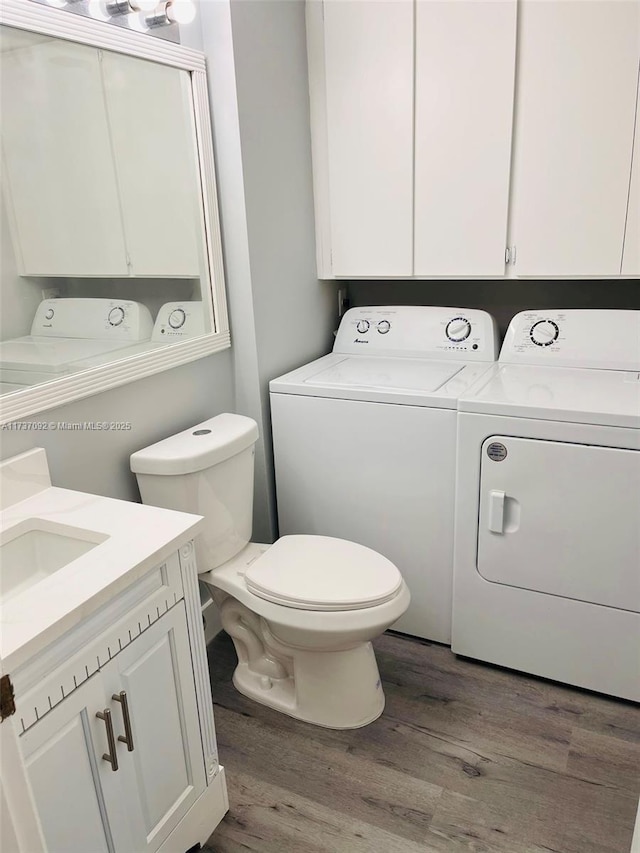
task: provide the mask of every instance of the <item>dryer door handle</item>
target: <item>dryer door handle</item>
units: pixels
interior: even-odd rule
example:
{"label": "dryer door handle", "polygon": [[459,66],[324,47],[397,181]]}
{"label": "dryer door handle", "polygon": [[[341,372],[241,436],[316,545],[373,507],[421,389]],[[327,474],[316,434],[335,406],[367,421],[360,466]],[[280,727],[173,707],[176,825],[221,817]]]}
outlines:
{"label": "dryer door handle", "polygon": [[504,530],[505,496],[505,492],[501,490],[490,490],[489,495],[488,520],[488,527],[489,531],[499,534],[503,534]]}

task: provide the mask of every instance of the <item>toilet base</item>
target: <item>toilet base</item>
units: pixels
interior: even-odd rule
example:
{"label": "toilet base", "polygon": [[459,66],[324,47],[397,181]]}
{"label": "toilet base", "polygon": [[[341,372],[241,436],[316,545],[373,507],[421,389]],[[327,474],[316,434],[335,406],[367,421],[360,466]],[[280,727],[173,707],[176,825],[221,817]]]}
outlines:
{"label": "toilet base", "polygon": [[293,675],[286,677],[271,677],[252,670],[248,662],[240,661],[233,675],[234,686],[245,696],[290,716],[320,726],[336,729],[347,729],[363,727],[378,718],[384,709],[385,699],[372,645],[368,642],[345,651],[328,651],[316,652],[292,650]]}

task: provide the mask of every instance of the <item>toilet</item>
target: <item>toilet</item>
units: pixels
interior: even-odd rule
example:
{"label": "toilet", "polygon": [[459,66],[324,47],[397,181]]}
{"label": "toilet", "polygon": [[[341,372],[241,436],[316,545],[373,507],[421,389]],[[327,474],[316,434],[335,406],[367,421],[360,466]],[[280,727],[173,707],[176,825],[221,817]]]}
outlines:
{"label": "toilet", "polygon": [[263,704],[310,723],[337,729],[358,728],[375,720],[384,709],[384,695],[371,642],[406,612],[411,594],[394,564],[373,550],[345,540],[321,536],[284,536],[272,545],[251,543],[254,449],[258,436],[257,424],[250,418],[233,414],[223,414],[132,454],[131,469],[136,475],[143,503],[204,515],[206,528],[195,540],[199,578],[207,585],[220,611],[222,624],[233,640],[239,661],[232,680],[241,693]]}

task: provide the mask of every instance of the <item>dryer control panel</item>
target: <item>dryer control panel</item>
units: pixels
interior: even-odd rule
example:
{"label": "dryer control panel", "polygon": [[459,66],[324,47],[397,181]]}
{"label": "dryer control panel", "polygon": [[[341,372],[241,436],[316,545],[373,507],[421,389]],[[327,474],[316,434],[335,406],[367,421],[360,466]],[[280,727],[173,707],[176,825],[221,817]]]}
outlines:
{"label": "dryer control panel", "polygon": [[497,356],[498,341],[495,321],[487,312],[476,309],[453,308],[430,306],[374,306],[348,309],[342,319],[333,348],[334,353],[394,356],[451,358],[468,361],[493,361]]}
{"label": "dryer control panel", "polygon": [[503,363],[540,364],[573,367],[635,371],[640,370],[640,311],[628,310],[568,309],[564,310],[531,310],[518,313],[511,321],[498,359]]}

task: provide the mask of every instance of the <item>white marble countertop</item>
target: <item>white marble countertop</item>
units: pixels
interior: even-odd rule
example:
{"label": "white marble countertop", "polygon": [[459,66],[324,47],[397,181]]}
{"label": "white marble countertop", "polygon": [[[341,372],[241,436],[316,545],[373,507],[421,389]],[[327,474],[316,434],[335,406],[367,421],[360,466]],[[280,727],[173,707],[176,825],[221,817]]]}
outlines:
{"label": "white marble countertop", "polygon": [[0,608],[0,657],[5,671],[21,665],[166,558],[199,531],[203,520],[200,516],[49,486],[9,506],[0,513],[0,530],[6,535],[10,529],[29,519],[42,519],[95,532],[108,538],[62,568],[8,600]]}

